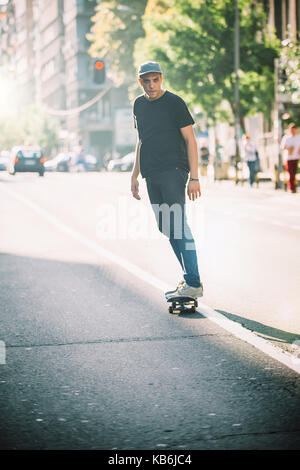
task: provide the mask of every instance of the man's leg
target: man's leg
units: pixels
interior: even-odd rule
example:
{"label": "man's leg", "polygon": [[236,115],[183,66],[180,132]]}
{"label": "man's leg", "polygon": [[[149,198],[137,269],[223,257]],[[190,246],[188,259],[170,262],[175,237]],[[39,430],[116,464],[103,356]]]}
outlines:
{"label": "man's leg", "polygon": [[249,178],[250,186],[252,186],[254,182],[255,178],[255,162],[250,161],[246,162],[248,163],[249,172],[250,174]]}
{"label": "man's leg", "polygon": [[183,237],[179,239],[174,238],[170,240],[171,244],[173,243],[176,247],[176,248],[180,253],[182,260],[184,274],[184,278],[186,282],[189,286],[196,287],[200,287],[200,280],[197,255],[195,243],[194,239],[186,218],[185,214],[183,214],[184,221],[183,224]]}
{"label": "man's leg", "polygon": [[251,162],[251,176],[252,186],[255,182],[255,170],[256,162],[254,161],[255,162]]}
{"label": "man's leg", "polygon": [[181,169],[176,169],[168,172],[168,178],[162,178],[160,185],[162,195],[164,203],[175,210],[170,211],[170,229],[169,236],[169,240],[175,254],[179,254],[184,275],[184,279],[189,286],[196,287],[200,287],[200,280],[196,248],[194,239],[186,218],[185,203],[185,194],[188,175],[186,171]]}
{"label": "man's leg", "polygon": [[289,186],[290,190],[294,193],[296,192],[296,187],[295,182],[298,160],[288,160],[288,170],[290,178],[289,181]]}
{"label": "man's leg", "polygon": [[[160,186],[162,185],[156,183],[155,179],[148,178],[150,179],[146,179],[146,182],[149,199],[155,214],[156,220],[159,229],[163,234],[163,227],[162,214],[159,209],[163,203],[163,199],[161,190]],[[172,243],[174,242],[168,237],[174,252],[183,270],[184,268],[180,251],[176,243]],[[165,233],[166,237],[169,234]]]}

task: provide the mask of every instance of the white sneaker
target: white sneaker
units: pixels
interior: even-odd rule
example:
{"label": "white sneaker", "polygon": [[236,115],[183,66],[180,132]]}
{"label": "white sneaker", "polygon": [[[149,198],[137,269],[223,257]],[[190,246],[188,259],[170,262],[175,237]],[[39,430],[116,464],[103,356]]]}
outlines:
{"label": "white sneaker", "polygon": [[168,297],[176,292],[177,292],[178,289],[184,284],[185,284],[185,280],[183,278],[178,284],[176,288],[174,290],[165,292],[165,296]]}
{"label": "white sneaker", "polygon": [[194,287],[187,285],[184,281],[178,288],[174,293],[170,294],[168,298],[177,297],[191,297],[196,299],[196,298],[204,296],[203,295],[203,284],[201,283],[199,287]]}

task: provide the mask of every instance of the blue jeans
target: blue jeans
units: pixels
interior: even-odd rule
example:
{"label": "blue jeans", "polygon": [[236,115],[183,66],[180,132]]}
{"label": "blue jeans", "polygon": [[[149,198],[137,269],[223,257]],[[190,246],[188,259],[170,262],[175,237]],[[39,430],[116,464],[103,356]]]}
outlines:
{"label": "blue jeans", "polygon": [[154,211],[159,230],[168,237],[172,248],[182,268],[185,280],[188,285],[195,287],[200,287],[200,278],[199,274],[197,256],[194,239],[187,221],[185,207],[185,194],[188,175],[186,170],[178,168],[174,168],[160,173],[146,179],[148,193],[151,204]]}
{"label": "blue jeans", "polygon": [[256,161],[247,161],[248,166],[250,174],[250,185],[252,186],[255,181],[256,167]]}

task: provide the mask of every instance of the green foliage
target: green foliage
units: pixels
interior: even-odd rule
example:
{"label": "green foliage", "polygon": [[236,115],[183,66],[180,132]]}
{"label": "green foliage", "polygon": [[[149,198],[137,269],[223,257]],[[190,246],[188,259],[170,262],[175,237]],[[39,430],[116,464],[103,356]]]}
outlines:
{"label": "green foliage", "polygon": [[[232,118],[234,101],[234,0],[172,0],[168,2],[160,1],[160,8],[165,7],[166,14],[156,14],[155,8],[147,8],[143,21],[147,37],[137,40],[135,54],[136,64],[150,57],[161,62],[168,87],[181,94],[191,106],[200,104],[205,113],[212,121]],[[274,58],[278,55],[279,42],[265,32],[266,18],[261,4],[246,0],[240,0],[240,83],[241,117],[259,111],[267,113],[272,103],[274,86],[273,79]],[[224,105],[224,101],[230,105],[229,111]],[[148,6],[156,2],[149,0]]]}
{"label": "green foliage", "polygon": [[279,65],[281,69],[285,72],[286,80],[284,84],[280,84],[278,92],[289,94],[291,98],[291,102],[294,104],[300,104],[300,69],[299,65],[300,61],[300,46],[298,41],[297,41],[290,38],[282,42],[282,48],[280,54]]}
{"label": "green foliage", "polygon": [[110,0],[106,1],[99,1],[99,4],[96,8],[96,13],[92,18],[93,24],[90,34],[87,35],[87,39],[91,42],[89,52],[92,57],[100,57],[106,59],[108,74],[114,81],[117,84],[133,81],[136,77],[136,71],[134,65],[133,55],[134,47],[137,38],[144,36],[144,30],[142,24],[142,17],[148,0]]}
{"label": "green foliage", "polygon": [[[233,119],[234,94],[234,0],[147,0],[112,0],[100,1],[93,19],[94,24],[88,37],[91,42],[90,54],[95,57],[102,57],[106,59],[108,73],[116,84],[136,82],[136,71],[140,63],[149,60],[158,60],[163,67],[165,84],[167,88],[182,95],[190,105],[199,105],[211,121]],[[274,58],[278,56],[280,45],[278,40],[267,31],[265,14],[261,3],[250,0],[239,0],[240,14],[240,113],[242,118],[247,115],[262,112],[267,115],[272,107],[274,91]],[[135,85],[134,94],[140,93],[140,88]]]}
{"label": "green foliage", "polygon": [[14,114],[0,115],[0,124],[2,131],[0,134],[0,149],[10,150],[14,146],[26,143],[43,147],[48,155],[59,145],[58,136],[58,124],[44,112],[35,106],[30,106],[22,111]]}
{"label": "green foliage", "polygon": [[58,145],[58,122],[47,114],[42,108],[35,105],[28,105],[30,95],[25,87],[19,86],[13,74],[12,75],[6,67],[0,67],[0,125],[1,129],[0,138],[0,150],[8,150],[17,145],[21,145],[27,142],[33,145],[43,146],[48,154]]}

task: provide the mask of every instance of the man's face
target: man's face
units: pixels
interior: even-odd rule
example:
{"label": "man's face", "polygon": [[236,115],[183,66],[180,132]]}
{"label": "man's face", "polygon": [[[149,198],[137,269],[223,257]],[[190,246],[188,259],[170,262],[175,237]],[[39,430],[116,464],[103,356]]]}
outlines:
{"label": "man's face", "polygon": [[292,127],[290,130],[290,131],[293,137],[294,136],[295,136],[297,131],[296,128],[297,127]]}
{"label": "man's face", "polygon": [[152,72],[142,76],[139,80],[140,84],[144,90],[145,92],[149,97],[149,99],[153,100],[158,98],[160,97],[162,88],[161,89],[163,79],[161,74],[157,73],[152,73]]}

